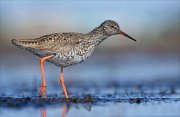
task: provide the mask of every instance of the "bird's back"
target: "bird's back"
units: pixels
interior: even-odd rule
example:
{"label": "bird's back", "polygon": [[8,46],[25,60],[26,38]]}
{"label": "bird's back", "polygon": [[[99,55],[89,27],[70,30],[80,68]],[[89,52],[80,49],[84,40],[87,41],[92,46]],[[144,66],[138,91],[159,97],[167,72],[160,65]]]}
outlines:
{"label": "bird's back", "polygon": [[82,33],[53,33],[53,34],[41,36],[41,37],[33,39],[23,39],[15,40],[17,39],[12,39],[12,43],[17,46],[24,49],[28,49],[27,50],[31,48],[39,50],[47,50],[49,51],[62,52],[60,51],[65,49],[63,48],[69,48],[75,46],[80,42],[82,41],[83,35]]}
{"label": "bird's back", "polygon": [[53,33],[53,34],[41,36],[41,37],[33,39],[20,39],[18,40],[14,39],[13,38],[12,43],[20,48],[28,50],[32,52],[34,52],[31,50],[47,51],[55,53],[60,53],[62,54],[69,50],[71,48],[78,45],[82,40],[83,36],[83,34],[79,33]]}

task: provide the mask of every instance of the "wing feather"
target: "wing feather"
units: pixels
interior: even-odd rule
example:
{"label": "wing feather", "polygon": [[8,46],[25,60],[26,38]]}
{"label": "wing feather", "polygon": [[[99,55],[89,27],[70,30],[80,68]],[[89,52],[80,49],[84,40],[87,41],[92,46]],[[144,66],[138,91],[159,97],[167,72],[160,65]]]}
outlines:
{"label": "wing feather", "polygon": [[30,39],[22,39],[18,40],[14,39],[11,40],[13,44],[17,46],[22,49],[25,49],[37,55],[41,56],[50,54],[54,53],[58,53],[63,54],[69,51],[74,47],[79,45],[83,39],[83,34],[81,33],[55,33],[53,34],[47,35],[39,37],[40,38]]}
{"label": "wing feather", "polygon": [[78,45],[82,40],[82,34],[80,33],[54,33],[56,34],[46,35],[36,39],[39,43],[34,45],[32,48],[39,50],[53,51],[55,53],[61,53],[61,54],[65,53],[69,51],[74,47]]}

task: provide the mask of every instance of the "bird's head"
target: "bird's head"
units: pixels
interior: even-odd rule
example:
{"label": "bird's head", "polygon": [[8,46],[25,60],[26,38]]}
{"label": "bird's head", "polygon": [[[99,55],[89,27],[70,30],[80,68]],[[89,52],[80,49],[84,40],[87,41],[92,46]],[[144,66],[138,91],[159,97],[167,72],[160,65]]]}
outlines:
{"label": "bird's head", "polygon": [[116,22],[112,20],[108,20],[104,21],[101,25],[102,26],[104,31],[106,34],[112,36],[110,35],[115,35],[119,34],[124,36],[135,41],[136,41],[136,40],[125,33],[121,30],[117,22]]}

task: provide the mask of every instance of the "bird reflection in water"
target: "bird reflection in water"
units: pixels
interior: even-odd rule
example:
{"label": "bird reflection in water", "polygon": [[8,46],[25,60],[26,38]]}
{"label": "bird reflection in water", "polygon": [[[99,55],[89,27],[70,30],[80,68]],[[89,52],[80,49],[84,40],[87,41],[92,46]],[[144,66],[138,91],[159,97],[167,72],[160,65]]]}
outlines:
{"label": "bird reflection in water", "polygon": [[46,117],[46,108],[42,108],[40,109],[41,113],[41,117]]}
{"label": "bird reflection in water", "polygon": [[[46,117],[46,108],[45,107],[40,109],[41,113],[41,117]],[[65,117],[65,116],[67,109],[67,105],[65,105],[63,106],[63,110],[61,116],[61,117]]]}
{"label": "bird reflection in water", "polygon": [[[81,108],[79,107],[79,104],[73,104],[73,105],[72,104],[69,104],[70,103],[66,104],[63,106],[63,110],[61,116],[60,117],[66,117],[67,112],[69,112],[71,106],[72,107],[72,106],[75,107],[77,109]],[[84,104],[81,105],[81,107],[82,107],[88,111],[91,111],[92,105],[88,103]],[[39,110],[41,111],[41,117],[48,117],[46,116],[46,107],[44,107]],[[74,105],[74,106],[73,105]]]}

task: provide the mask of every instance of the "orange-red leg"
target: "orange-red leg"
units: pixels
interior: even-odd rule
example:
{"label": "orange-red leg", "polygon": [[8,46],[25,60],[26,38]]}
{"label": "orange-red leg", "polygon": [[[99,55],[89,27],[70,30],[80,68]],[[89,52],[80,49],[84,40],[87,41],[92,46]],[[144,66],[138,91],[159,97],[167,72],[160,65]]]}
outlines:
{"label": "orange-red leg", "polygon": [[68,92],[67,94],[66,88],[64,83],[63,74],[63,67],[61,67],[60,76],[60,82],[62,86],[64,94],[65,94],[66,99],[68,99]]}
{"label": "orange-red leg", "polygon": [[45,99],[46,97],[46,84],[44,72],[44,64],[43,64],[45,60],[46,60],[54,56],[55,55],[49,55],[51,56],[47,56],[40,59],[40,64],[42,76],[42,82],[40,90],[39,96],[42,96],[42,93]]}

